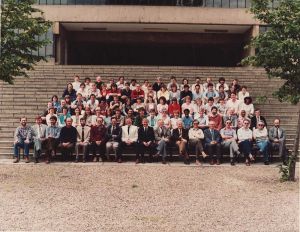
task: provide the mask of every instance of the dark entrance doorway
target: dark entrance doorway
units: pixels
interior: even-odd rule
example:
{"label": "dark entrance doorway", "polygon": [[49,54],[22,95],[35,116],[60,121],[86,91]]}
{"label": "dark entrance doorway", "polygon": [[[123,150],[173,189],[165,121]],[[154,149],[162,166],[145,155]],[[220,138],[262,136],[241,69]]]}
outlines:
{"label": "dark entrance doorway", "polygon": [[242,58],[243,48],[243,39],[242,35],[236,34],[198,34],[194,33],[190,34],[176,33],[127,33],[103,32],[99,33],[93,32],[83,33],[76,32],[70,34],[68,41],[69,41],[68,56],[69,64],[84,65],[160,65],[193,66],[236,66]]}

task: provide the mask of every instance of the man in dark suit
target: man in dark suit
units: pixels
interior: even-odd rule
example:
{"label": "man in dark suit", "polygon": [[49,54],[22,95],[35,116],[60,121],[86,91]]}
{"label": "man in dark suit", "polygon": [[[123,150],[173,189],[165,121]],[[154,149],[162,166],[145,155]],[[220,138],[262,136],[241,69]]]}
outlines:
{"label": "man in dark suit", "polygon": [[213,121],[209,121],[209,128],[204,131],[205,146],[207,149],[208,155],[209,155],[211,160],[210,164],[212,165],[215,163],[214,160],[214,153],[216,157],[216,164],[219,165],[220,165],[221,150],[221,142],[222,140],[219,131],[214,129],[215,127],[215,122]]}
{"label": "man in dark suit", "polygon": [[262,115],[261,117],[261,113],[259,109],[256,109],[255,112],[255,117],[254,115],[251,119],[251,124],[250,129],[256,128],[257,126],[257,124],[259,121],[263,121],[265,126],[266,127],[267,127],[267,123],[265,118]]}
{"label": "man in dark suit", "polygon": [[272,150],[278,149],[280,155],[284,164],[286,164],[287,160],[287,150],[285,145],[286,139],[286,134],[284,129],[280,127],[280,119],[275,119],[274,122],[274,126],[269,129],[269,139],[272,145]]}
{"label": "man in dark suit", "polygon": [[121,138],[121,133],[122,131],[120,126],[118,125],[117,120],[115,117],[112,117],[111,120],[111,125],[108,126],[107,131],[107,137],[106,148],[107,156],[109,159],[109,154],[111,150],[114,152],[115,156],[115,160],[119,163],[123,162],[122,161],[121,157],[118,154],[118,149]]}
{"label": "man in dark suit", "polygon": [[155,143],[155,137],[153,128],[148,126],[148,119],[144,118],[142,121],[142,125],[138,130],[138,149],[137,164],[139,161],[139,155],[141,156],[141,160],[144,164],[144,154],[147,149],[149,152],[149,161],[152,162],[152,157],[154,153]]}
{"label": "man in dark suit", "polygon": [[186,164],[190,164],[188,152],[187,154],[187,145],[189,138],[188,136],[189,130],[184,128],[182,120],[181,120],[177,122],[177,128],[173,130],[171,138],[172,141],[178,146],[179,150],[179,154],[184,157],[184,163]]}
{"label": "man in dark suit", "polygon": [[62,156],[62,160],[65,161],[65,159],[71,157],[75,149],[75,147],[77,140],[77,132],[76,128],[72,126],[72,122],[73,122],[72,118],[67,118],[65,121],[66,125],[61,130],[59,139],[60,143],[59,146],[61,149]]}

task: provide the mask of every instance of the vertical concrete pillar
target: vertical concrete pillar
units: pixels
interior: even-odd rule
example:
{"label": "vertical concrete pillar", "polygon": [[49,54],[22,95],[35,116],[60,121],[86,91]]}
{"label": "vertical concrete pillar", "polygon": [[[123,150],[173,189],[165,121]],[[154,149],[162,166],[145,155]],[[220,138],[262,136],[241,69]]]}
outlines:
{"label": "vertical concrete pillar", "polygon": [[[245,35],[244,39],[245,45],[249,44],[252,38],[258,35],[259,35],[259,25],[253,25],[245,34]],[[246,56],[251,56],[255,55],[255,48],[251,47],[250,47],[246,49],[245,50],[243,54],[243,58],[248,57]]]}
{"label": "vertical concrete pillar", "polygon": [[67,64],[67,32],[63,26],[58,22],[55,22],[53,25],[53,32],[55,39],[54,38],[55,48],[55,63],[58,64]]}

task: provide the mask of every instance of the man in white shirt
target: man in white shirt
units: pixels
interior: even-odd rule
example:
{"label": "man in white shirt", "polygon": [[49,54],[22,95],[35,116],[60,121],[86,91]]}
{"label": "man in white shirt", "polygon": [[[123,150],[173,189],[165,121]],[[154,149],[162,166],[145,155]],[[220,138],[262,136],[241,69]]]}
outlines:
{"label": "man in white shirt", "polygon": [[125,121],[126,125],[122,127],[121,143],[119,148],[118,155],[119,159],[123,159],[122,154],[123,156],[123,152],[126,147],[134,147],[135,152],[137,157],[138,157],[137,151],[138,147],[137,148],[138,132],[138,127],[133,125],[132,124],[132,119],[127,117]]}
{"label": "man in white shirt", "polygon": [[204,159],[207,156],[205,152],[203,151],[202,140],[204,139],[204,135],[202,130],[199,127],[199,122],[198,120],[194,120],[193,123],[193,127],[189,129],[189,135],[188,133],[189,141],[189,146],[195,148],[196,162],[197,165],[201,164],[200,163],[199,159],[200,157],[200,152],[202,155]]}
{"label": "man in white shirt", "polygon": [[234,110],[234,114],[237,115],[238,115],[239,109],[241,102],[241,101],[237,99],[237,97],[235,93],[231,93],[230,99],[227,101],[226,106],[227,109],[232,109]]}
{"label": "man in white shirt", "polygon": [[73,87],[73,89],[77,92],[80,87],[81,82],[80,81],[80,77],[77,75],[75,75],[74,78],[74,82],[72,83]]}
{"label": "man in white shirt", "polygon": [[243,123],[243,127],[239,128],[237,132],[239,148],[240,148],[240,152],[243,153],[246,159],[245,165],[250,166],[250,160],[252,160],[253,162],[254,159],[251,153],[252,149],[253,135],[252,131],[249,127],[250,125],[250,121],[249,119],[245,119]]}
{"label": "man in white shirt", "polygon": [[192,92],[196,92],[196,86],[199,85],[199,90],[202,94],[204,91],[203,87],[201,83],[200,77],[196,77],[195,84],[193,84],[191,90]]}
{"label": "man in white shirt", "polygon": [[76,128],[77,130],[77,142],[75,147],[76,153],[76,157],[75,162],[77,163],[79,159],[79,148],[82,147],[83,157],[83,161],[85,164],[89,151],[88,149],[90,137],[90,132],[91,128],[88,126],[86,126],[86,123],[85,118],[81,118],[80,121],[80,125]]}

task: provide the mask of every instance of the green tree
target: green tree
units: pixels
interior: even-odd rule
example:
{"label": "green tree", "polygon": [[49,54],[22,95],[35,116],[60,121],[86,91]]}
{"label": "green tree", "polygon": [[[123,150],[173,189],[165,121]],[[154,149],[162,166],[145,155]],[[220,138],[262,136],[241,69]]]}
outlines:
{"label": "green tree", "polygon": [[43,12],[33,6],[36,1],[34,0],[22,0],[18,1],[12,0],[7,0],[1,5],[1,39],[0,62],[0,80],[13,84],[14,77],[19,76],[23,76],[28,77],[26,70],[32,70],[35,64],[40,61],[45,59],[45,58],[34,53],[39,49],[51,42],[45,39],[37,40],[38,37],[45,34],[51,26],[51,22],[47,21],[43,18]]}
{"label": "green tree", "polygon": [[[279,0],[277,7],[270,8],[271,0],[252,0],[252,5],[250,10],[259,21],[264,24],[269,28],[266,32],[260,34],[252,39],[249,46],[256,48],[256,55],[247,57],[243,60],[243,64],[247,64],[264,67],[267,73],[270,78],[280,78],[285,81],[279,90],[273,94],[281,101],[286,101],[296,105],[300,100],[300,0]],[[295,164],[299,147],[300,111],[299,112],[299,118],[292,156],[291,155],[288,170],[288,180],[295,180]]]}

